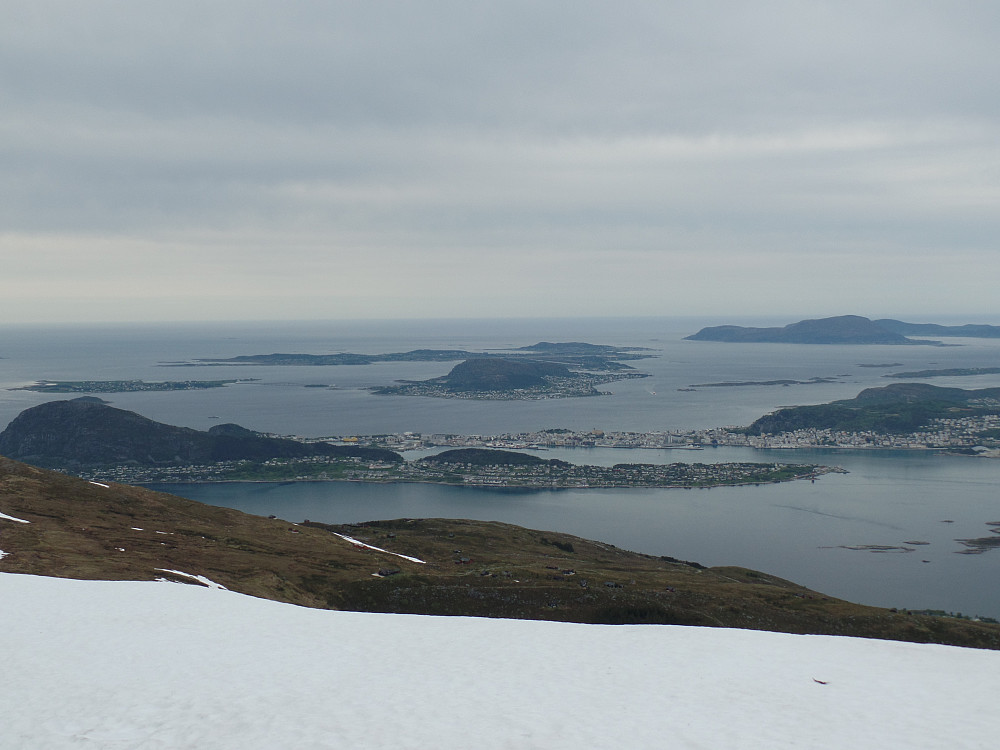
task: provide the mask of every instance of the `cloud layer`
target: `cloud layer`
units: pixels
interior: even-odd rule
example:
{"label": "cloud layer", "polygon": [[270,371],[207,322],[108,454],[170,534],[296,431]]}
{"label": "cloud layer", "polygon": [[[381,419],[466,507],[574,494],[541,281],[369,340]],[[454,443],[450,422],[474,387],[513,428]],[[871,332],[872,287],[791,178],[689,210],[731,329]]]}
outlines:
{"label": "cloud layer", "polygon": [[6,320],[435,316],[725,313],[877,314],[991,311],[999,265],[1000,157],[997,150],[1000,8],[991,2],[745,3],[439,2],[28,2],[13,1],[0,32],[0,257],[0,312]]}

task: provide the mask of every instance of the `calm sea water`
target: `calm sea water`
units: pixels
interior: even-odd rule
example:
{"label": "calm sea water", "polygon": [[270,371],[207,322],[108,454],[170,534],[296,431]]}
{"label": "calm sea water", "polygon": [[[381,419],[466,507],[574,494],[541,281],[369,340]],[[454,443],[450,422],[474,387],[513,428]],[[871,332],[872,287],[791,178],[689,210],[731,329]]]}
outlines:
{"label": "calm sea water", "polygon": [[[9,389],[39,379],[63,380],[260,378],[257,382],[204,391],[105,395],[113,404],[163,422],[204,429],[220,422],[236,422],[256,430],[310,436],[408,431],[489,434],[551,428],[652,431],[743,424],[776,407],[851,397],[867,386],[886,385],[885,370],[858,365],[899,363],[897,370],[1000,366],[1000,341],[953,340],[954,348],[742,345],[682,341],[683,336],[720,321],[664,319],[292,323],[0,329],[0,426],[28,407],[53,398]],[[517,492],[418,485],[302,484],[181,485],[162,488],[197,500],[285,518],[345,522],[394,517],[440,516],[498,520],[601,539],[634,550],[695,560],[709,565],[732,564],[762,569],[833,595],[872,604],[1000,616],[1000,550],[968,556],[956,539],[991,536],[987,522],[1000,521],[1000,461],[916,453],[862,452],[770,452],[723,448],[697,452],[588,450],[545,453],[577,462],[775,460],[842,464],[850,474],[825,476],[819,482],[695,491],[667,490]],[[607,385],[612,394],[598,398],[518,402],[484,402],[371,395],[366,387],[445,374],[453,363],[388,363],[359,367],[299,368],[163,367],[165,362],[272,352],[384,352],[426,348],[500,348],[524,346],[546,339],[650,347],[658,357],[633,363],[653,377]],[[808,378],[837,377],[829,384],[676,390],[695,383]],[[844,546],[904,544],[909,541],[928,541],[906,553],[847,550]],[[1000,376],[929,380],[966,388],[1000,385]],[[312,384],[334,385],[334,389],[306,388]]]}

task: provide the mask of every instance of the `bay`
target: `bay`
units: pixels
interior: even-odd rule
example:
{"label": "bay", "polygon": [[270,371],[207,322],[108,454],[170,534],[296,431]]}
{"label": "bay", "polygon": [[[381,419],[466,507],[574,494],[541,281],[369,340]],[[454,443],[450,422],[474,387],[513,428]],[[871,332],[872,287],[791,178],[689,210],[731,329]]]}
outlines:
{"label": "bay", "polygon": [[[952,339],[949,347],[741,345],[683,340],[703,326],[724,323],[775,325],[791,321],[660,318],[563,320],[334,321],[88,326],[0,326],[0,426],[26,408],[60,397],[10,389],[38,380],[175,380],[258,379],[212,390],[103,394],[114,405],[166,423],[202,429],[227,421],[271,433],[313,436],[414,432],[494,435],[552,428],[657,431],[745,424],[777,407],[853,397],[864,388],[888,384],[884,374],[896,370],[1000,366],[1000,340]],[[397,517],[436,516],[497,520],[595,538],[638,551],[693,560],[709,565],[743,565],[779,575],[836,596],[883,606],[940,609],[1000,617],[1000,550],[970,556],[955,539],[991,536],[987,522],[1000,520],[1000,461],[918,453],[782,451],[719,448],[702,451],[550,451],[544,455],[578,462],[770,460],[843,464],[850,474],[825,476],[817,482],[693,491],[655,490],[520,492],[405,484],[181,485],[168,489],[193,499],[296,520],[348,522]],[[608,395],[590,398],[490,402],[373,395],[369,387],[445,375],[455,363],[399,362],[337,367],[165,367],[199,358],[273,353],[396,352],[420,348],[481,350],[521,347],[540,341],[578,341],[650,348],[657,357],[632,363],[649,378],[607,384]],[[834,379],[821,384],[683,389],[703,382]],[[935,378],[933,384],[968,388],[1000,386],[1000,376]],[[928,541],[909,552],[849,550],[842,547],[869,545],[906,546],[907,541]],[[938,319],[941,323],[998,322]],[[859,367],[893,363],[893,368]]]}
{"label": "bay", "polygon": [[[562,531],[641,552],[696,561],[706,565],[735,565],[762,570],[840,598],[876,606],[942,610],[1000,618],[1000,549],[972,556],[956,539],[992,536],[987,522],[1000,520],[1000,461],[920,453],[813,451],[760,451],[738,448],[718,448],[697,452],[697,461],[708,462],[735,460],[818,462],[844,466],[850,473],[827,475],[812,483],[800,481],[775,485],[697,490],[569,490],[547,491],[494,490],[422,484],[365,484],[344,482],[159,485],[154,488],[204,502],[287,519],[342,523],[391,518],[434,517],[503,521],[537,529]],[[545,453],[581,463],[613,463],[637,451],[579,449]],[[664,462],[694,459],[689,451],[641,451]],[[851,548],[867,545],[901,548],[883,552]]]}

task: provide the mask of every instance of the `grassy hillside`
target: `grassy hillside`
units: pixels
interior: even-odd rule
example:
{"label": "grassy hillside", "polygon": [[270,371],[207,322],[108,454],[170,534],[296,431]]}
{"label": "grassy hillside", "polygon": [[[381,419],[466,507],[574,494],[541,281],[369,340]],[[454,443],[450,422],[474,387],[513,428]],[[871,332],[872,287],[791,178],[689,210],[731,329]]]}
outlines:
{"label": "grassy hillside", "polygon": [[351,526],[330,526],[254,516],[139,488],[117,485],[104,486],[0,458],[0,513],[29,523],[0,518],[0,571],[88,579],[149,580],[160,578],[190,582],[171,570],[205,578],[242,593],[307,606],[365,611],[423,613],[607,623],[668,623],[749,628],[799,633],[823,633],[1000,648],[1000,626],[897,612],[840,601],[766,574],[739,568],[705,568],[696,564],[629,552],[613,546],[550,531],[536,531],[499,523],[433,519],[404,519]]}

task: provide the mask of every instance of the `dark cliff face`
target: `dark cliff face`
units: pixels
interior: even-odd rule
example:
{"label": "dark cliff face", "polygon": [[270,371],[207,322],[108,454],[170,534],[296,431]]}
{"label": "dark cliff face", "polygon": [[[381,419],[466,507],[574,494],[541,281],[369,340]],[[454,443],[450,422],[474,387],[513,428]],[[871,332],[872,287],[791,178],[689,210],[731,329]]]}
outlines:
{"label": "dark cliff face", "polygon": [[264,437],[236,425],[225,425],[223,429],[206,432],[159,423],[135,413],[92,402],[72,400],[49,402],[26,410],[16,417],[0,435],[0,454],[45,467],[103,466],[120,464],[159,465],[207,464],[227,460],[257,460],[314,456],[346,457],[350,456],[393,461],[402,460],[400,456],[391,451],[359,447],[333,446],[323,443],[306,444],[291,440]]}

